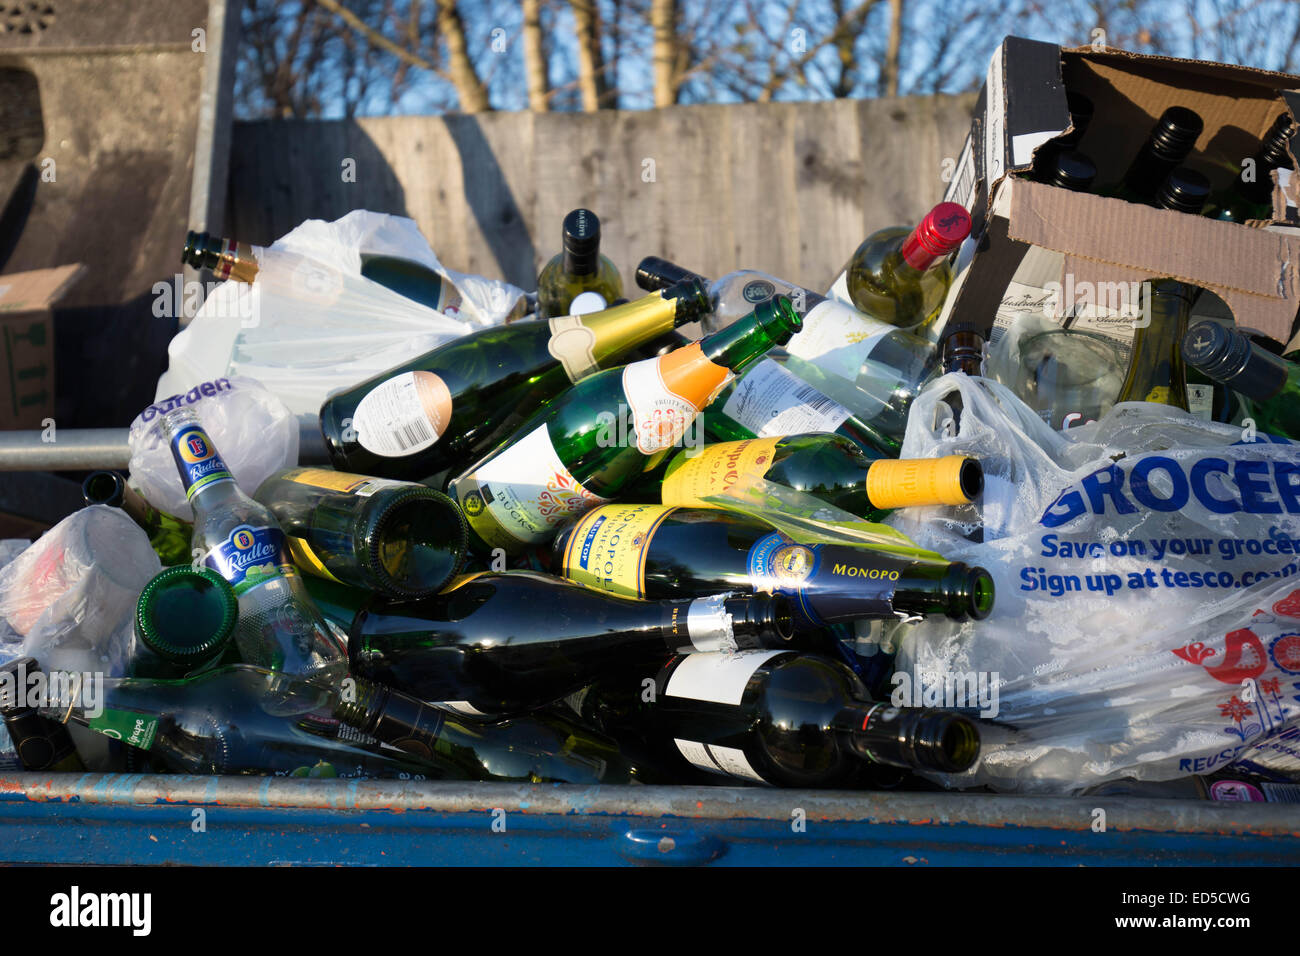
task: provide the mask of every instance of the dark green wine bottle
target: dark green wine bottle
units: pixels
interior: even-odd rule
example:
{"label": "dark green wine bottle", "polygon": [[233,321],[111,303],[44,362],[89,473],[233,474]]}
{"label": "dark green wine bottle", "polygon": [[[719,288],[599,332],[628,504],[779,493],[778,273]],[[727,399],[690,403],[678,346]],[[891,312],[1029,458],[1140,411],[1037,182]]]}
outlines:
{"label": "dark green wine bottle", "polygon": [[1088,192],[1092,188],[1097,172],[1095,165],[1089,157],[1075,150],[1063,150],[1051,154],[1050,160],[1044,162],[1040,171],[1036,163],[1035,171],[1037,180],[1056,187],[1078,192]]}
{"label": "dark green wine bottle", "polygon": [[733,655],[693,654],[675,656],[655,675],[652,689],[639,676],[598,682],[578,704],[583,717],[608,733],[656,742],[690,766],[744,781],[788,787],[843,787],[863,784],[866,763],[953,773],[967,770],[979,756],[980,740],[976,724],[960,714],[929,708],[898,707],[872,701],[863,684],[845,665],[824,657],[797,652],[758,650]]}
{"label": "dark green wine bottle", "polygon": [[654,469],[687,439],[699,411],[709,404],[735,373],[759,358],[773,345],[783,343],[800,328],[800,320],[785,296],[763,303],[748,317],[660,358],[644,360],[586,378],[538,412],[501,446],[449,484],[465,513],[480,548],[499,548],[511,555],[544,541],[567,519],[616,496],[643,473]]}
{"label": "dark green wine bottle", "polygon": [[589,210],[579,208],[570,212],[563,221],[562,252],[553,257],[542,270],[538,278],[538,317],[543,318],[581,314],[605,309],[623,294],[621,277],[614,263],[600,252],[600,222],[596,215]]}
{"label": "dark green wine bottle", "polygon": [[405,604],[375,604],[357,614],[348,638],[352,672],[469,717],[499,717],[534,709],[568,695],[612,669],[653,666],[668,654],[683,650],[733,651],[739,648],[792,646],[793,626],[789,601],[782,595],[720,595],[694,599],[643,601],[613,595],[560,578],[528,572],[480,574],[431,599]]}
{"label": "dark green wine bottle", "polygon": [[1116,402],[1144,401],[1171,405],[1186,411],[1188,407],[1186,377],[1180,344],[1186,331],[1191,308],[1199,289],[1172,279],[1161,279],[1144,284],[1144,320],[1150,321],[1137,329],[1133,342],[1130,363]]}
{"label": "dark green wine bottle", "polygon": [[631,349],[704,314],[710,308],[707,295],[698,283],[685,283],[617,307],[585,315],[523,321],[473,332],[327,399],[320,408],[321,427],[332,462],[342,472],[420,481],[452,468],[454,473],[480,458],[523,421],[574,382],[615,363]]}
{"label": "dark green wine bottle", "polygon": [[[1094,105],[1090,99],[1082,94],[1072,91],[1067,93],[1067,104],[1071,125],[1069,130],[1040,147],[1034,154],[1034,162],[1030,176],[1034,180],[1081,191],[1087,191],[1091,184],[1091,176],[1088,177],[1088,185],[1076,185],[1076,171],[1072,169],[1069,175],[1070,183],[1055,182],[1058,158],[1064,154],[1074,153],[1090,125],[1094,114]],[[1095,166],[1091,173],[1095,177]]]}
{"label": "dark green wine bottle", "polygon": [[728,591],[774,591],[789,594],[795,607],[797,628],[812,629],[835,623],[872,618],[893,619],[898,611],[910,615],[942,615],[954,620],[983,619],[991,612],[994,599],[994,581],[985,569],[943,560],[927,553],[887,550],[865,545],[797,544],[758,517],[721,510],[628,504],[600,506],[558,532],[553,545],[552,565],[557,572],[580,583],[619,594],[652,599],[713,594]]}
{"label": "dark green wine bottle", "polygon": [[147,583],[138,598],[134,625],[137,640],[128,671],[129,676],[156,679],[180,679],[225,662],[238,664],[238,652],[232,641],[238,613],[238,601],[231,584],[210,568],[195,569],[189,566],[177,566],[166,569]]}
{"label": "dark green wine bottle", "polygon": [[1172,171],[1161,186],[1157,194],[1155,205],[1161,208],[1183,212],[1193,215],[1200,215],[1210,195],[1210,182],[1204,175],[1187,167],[1178,167]]}
{"label": "dark green wine bottle", "polygon": [[1165,110],[1157,121],[1145,143],[1113,193],[1118,197],[1134,203],[1154,204],[1161,185],[1172,171],[1186,160],[1204,129],[1203,119],[1191,109],[1175,106]]}
{"label": "dark green wine bottle", "polygon": [[132,488],[121,474],[113,471],[94,471],[82,482],[83,497],[87,505],[102,504],[121,509],[149,535],[151,545],[164,565],[190,564],[191,560],[190,543],[193,528],[190,523],[157,510]]}
{"label": "dark green wine bottle", "polygon": [[66,727],[60,723],[42,716],[32,702],[20,699],[30,687],[29,676],[40,671],[38,662],[30,657],[21,657],[0,665],[0,715],[22,768],[30,772],[84,772],[86,768]]}
{"label": "dark green wine bottle", "polygon": [[1272,171],[1276,169],[1292,169],[1293,162],[1288,151],[1289,142],[1296,131],[1296,124],[1287,113],[1279,115],[1263,140],[1262,147],[1243,168],[1230,187],[1213,195],[1205,208],[1205,215],[1211,218],[1241,223],[1251,220],[1271,220],[1273,216],[1272,196],[1273,192]]}
{"label": "dark green wine bottle", "polygon": [[355,587],[379,591],[394,598],[415,599],[435,594],[461,569],[468,542],[467,526],[458,506],[444,494],[423,485],[314,468],[290,468],[268,477],[253,496],[270,509],[284,532],[295,563],[306,573]]}
{"label": "dark green wine bottle", "polygon": [[1245,396],[1249,402],[1249,417],[1255,421],[1258,430],[1273,435],[1300,440],[1300,364],[1280,357],[1253,343],[1240,331],[1216,322],[1200,322],[1188,329],[1182,339],[1181,351],[1190,366],[1212,380]]}
{"label": "dark green wine bottle", "polygon": [[836,434],[812,433],[706,445],[702,450],[683,450],[669,464],[661,489],[661,502],[667,506],[710,507],[703,499],[712,495],[734,496],[759,478],[800,491],[868,520],[876,520],[894,508],[903,506],[970,503],[983,489],[983,472],[977,459],[954,455],[939,459],[899,460],[868,456],[854,443]]}

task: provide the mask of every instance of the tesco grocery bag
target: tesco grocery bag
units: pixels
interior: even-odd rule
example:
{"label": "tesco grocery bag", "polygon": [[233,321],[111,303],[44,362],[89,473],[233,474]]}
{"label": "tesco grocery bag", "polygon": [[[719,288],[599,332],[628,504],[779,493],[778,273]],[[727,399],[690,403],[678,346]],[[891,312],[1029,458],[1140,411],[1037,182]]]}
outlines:
{"label": "tesco grocery bag", "polygon": [[[968,773],[942,778],[949,786],[987,785],[999,790],[1074,792],[1120,777],[1156,780],[1215,771],[1300,723],[1300,446],[1234,426],[1207,423],[1174,408],[1150,403],[1120,403],[1098,421],[1063,432],[1053,431],[1007,389],[987,380],[952,373],[934,382],[913,402],[902,451],[904,458],[965,453],[982,458],[986,480],[985,499],[979,509],[923,508],[898,510],[888,522],[926,548],[990,569],[998,591],[990,618],[958,625],[934,619],[912,625],[899,650],[894,692],[903,702],[978,707],[990,720],[981,761]],[[961,699],[966,688],[992,688],[978,700]]]}

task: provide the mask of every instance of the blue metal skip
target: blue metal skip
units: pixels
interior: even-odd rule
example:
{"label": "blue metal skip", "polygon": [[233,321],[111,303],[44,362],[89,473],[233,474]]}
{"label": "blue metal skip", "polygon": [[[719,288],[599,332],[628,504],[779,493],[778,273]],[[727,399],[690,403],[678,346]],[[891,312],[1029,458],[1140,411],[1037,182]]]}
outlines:
{"label": "blue metal skip", "polygon": [[879,793],[687,787],[520,785],[275,778],[84,774],[0,776],[0,863],[271,865],[849,865],[948,866],[971,865],[1295,865],[1300,862],[1300,807],[1110,798],[1065,798],[943,793]]}

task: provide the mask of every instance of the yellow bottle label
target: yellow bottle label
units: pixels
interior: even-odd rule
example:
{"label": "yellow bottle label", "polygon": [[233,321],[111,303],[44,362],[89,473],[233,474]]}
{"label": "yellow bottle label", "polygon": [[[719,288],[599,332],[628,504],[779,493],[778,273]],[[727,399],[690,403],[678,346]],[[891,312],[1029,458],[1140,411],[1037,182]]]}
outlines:
{"label": "yellow bottle label", "polygon": [[1169,404],[1170,390],[1169,386],[1158,386],[1151,389],[1151,391],[1145,396],[1144,401],[1156,403]]}
{"label": "yellow bottle label", "polygon": [[952,455],[934,459],[883,459],[872,463],[867,475],[867,493],[873,507],[883,509],[923,505],[961,505],[971,501],[962,486],[961,473],[968,456]]}
{"label": "yellow bottle label", "polygon": [[645,564],[651,540],[659,525],[676,509],[661,505],[641,504],[637,505],[605,505],[588,512],[573,528],[566,546],[561,570],[566,577],[585,585],[617,594],[644,598]]}
{"label": "yellow bottle label", "polygon": [[663,483],[661,492],[663,505],[689,507],[711,507],[702,499],[707,496],[726,495],[740,496],[745,487],[762,478],[771,464],[780,436],[707,445],[696,456],[686,452],[679,454]]}
{"label": "yellow bottle label", "polygon": [[368,477],[323,469],[307,468],[300,468],[285,472],[279,477],[292,482],[345,493],[350,493],[364,485],[370,480]]}
{"label": "yellow bottle label", "polygon": [[314,576],[339,583],[344,583],[328,571],[324,564],[305,539],[289,535],[285,535],[287,547],[294,563],[298,568]]}
{"label": "yellow bottle label", "polygon": [[601,361],[645,343],[673,329],[677,312],[676,299],[664,299],[661,292],[655,292],[631,302],[587,314],[550,319],[552,336],[547,348],[553,356],[562,363],[570,380],[575,382],[597,370]]}

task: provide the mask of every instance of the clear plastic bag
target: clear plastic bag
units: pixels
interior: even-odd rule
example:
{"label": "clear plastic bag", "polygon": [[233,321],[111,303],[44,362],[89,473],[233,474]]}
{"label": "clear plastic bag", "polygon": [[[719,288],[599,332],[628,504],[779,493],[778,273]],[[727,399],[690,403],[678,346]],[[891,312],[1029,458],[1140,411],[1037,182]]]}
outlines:
{"label": "clear plastic bag", "polygon": [[297,465],[299,450],[299,421],[277,396],[256,381],[236,377],[201,383],[186,392],[157,400],[137,416],[130,427],[129,443],[131,451],[129,466],[131,483],[155,508],[189,521],[193,515],[170,448],[157,428],[161,414],[175,407],[187,406],[193,408],[240,487],[250,492],[274,472]]}
{"label": "clear plastic bag", "polygon": [[[170,366],[158,383],[157,397],[186,392],[197,383],[225,376],[254,377],[285,402],[296,416],[315,417],[325,396],[404,362],[479,327],[499,323],[516,310],[524,292],[508,283],[445,270],[412,220],[358,209],[334,222],[307,220],[265,250],[255,283],[224,282],[207,297],[194,319],[169,345]],[[417,262],[450,279],[461,295],[461,306],[454,316],[435,311],[361,275],[362,253],[394,256]]]}
{"label": "clear plastic bag", "polygon": [[[998,594],[989,619],[958,625],[932,619],[912,626],[899,651],[894,689],[904,703],[990,705],[961,699],[973,676],[993,688],[996,714],[977,767],[944,781],[957,786],[984,784],[1000,790],[1071,792],[1123,777],[1159,780],[1219,769],[1300,720],[1300,446],[1280,440],[1243,441],[1243,429],[1200,421],[1187,413],[1151,403],[1121,403],[1093,424],[1055,433],[1005,387],[950,374],[932,384],[913,405],[902,452],[904,458],[964,453],[982,458],[986,483],[981,536],[951,508],[918,508],[898,510],[888,521],[925,547],[990,569]],[[949,393],[961,394],[960,428],[954,428]]]}

